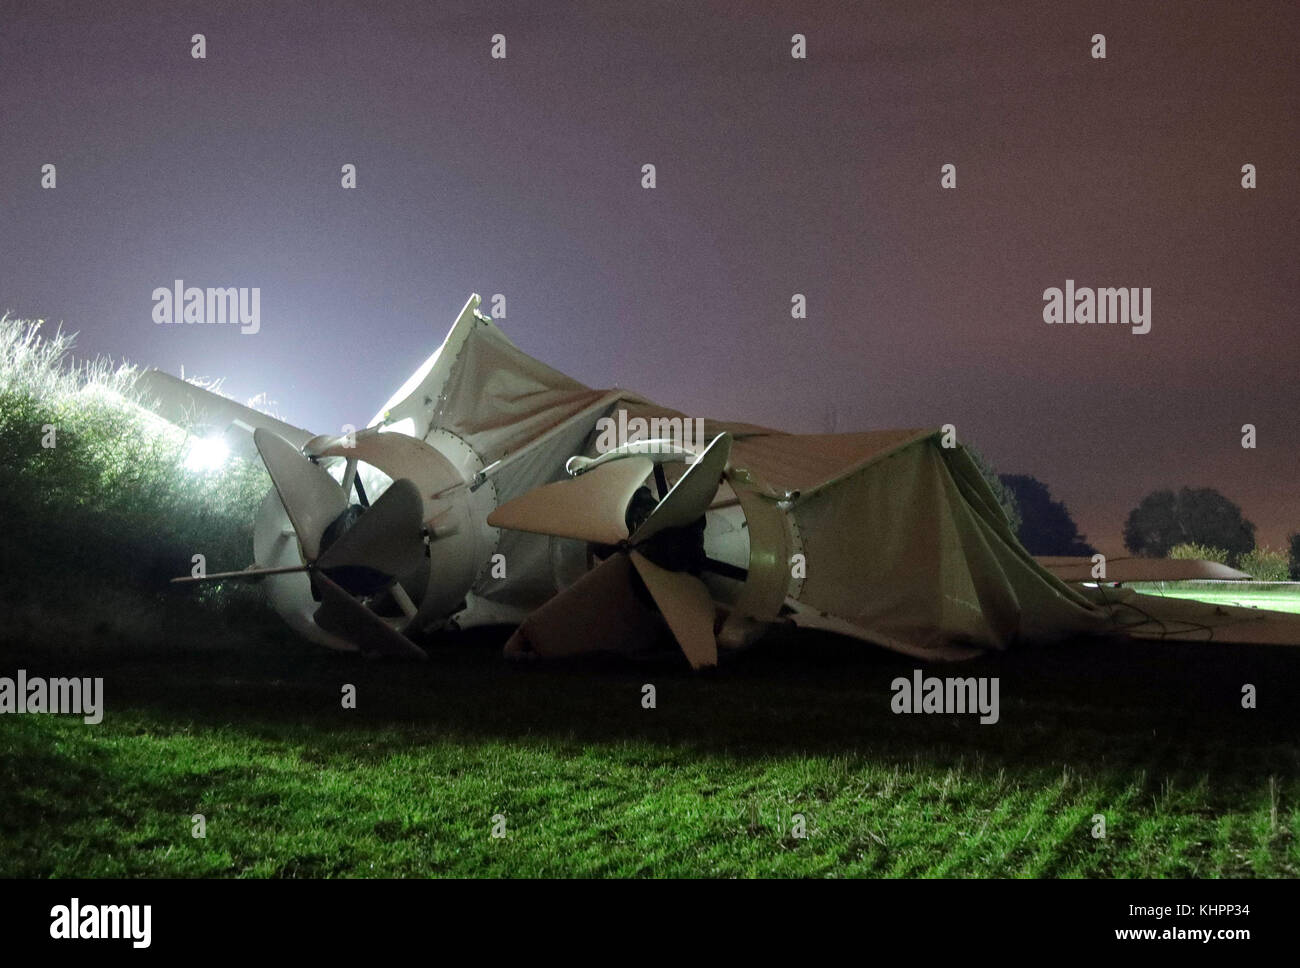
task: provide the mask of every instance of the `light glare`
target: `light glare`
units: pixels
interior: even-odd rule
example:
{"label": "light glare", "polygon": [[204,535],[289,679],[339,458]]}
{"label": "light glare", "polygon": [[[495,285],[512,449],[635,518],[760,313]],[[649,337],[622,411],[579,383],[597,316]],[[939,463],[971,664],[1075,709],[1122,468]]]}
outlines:
{"label": "light glare", "polygon": [[220,436],[193,440],[189,446],[184,461],[185,468],[190,471],[203,472],[214,470],[223,465],[229,456],[229,448]]}

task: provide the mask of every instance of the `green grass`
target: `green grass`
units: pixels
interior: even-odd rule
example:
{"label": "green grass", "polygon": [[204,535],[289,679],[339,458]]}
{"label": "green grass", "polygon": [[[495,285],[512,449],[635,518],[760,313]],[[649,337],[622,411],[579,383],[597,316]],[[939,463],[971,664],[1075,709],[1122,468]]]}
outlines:
{"label": "green grass", "polygon": [[[233,644],[183,639],[153,651],[110,642],[98,652],[7,646],[0,670],[104,676],[108,714],[98,727],[68,716],[6,716],[0,723],[0,874],[23,876],[1176,876],[1295,876],[1300,869],[1300,748],[1294,704],[1281,698],[1300,667],[1289,651],[1089,643],[981,660],[952,672],[1001,676],[1002,720],[986,727],[966,717],[898,716],[889,712],[889,682],[913,663],[831,638],[780,635],[711,676],[696,676],[674,664],[583,663],[518,667],[501,660],[498,637],[468,634],[435,642],[427,665],[397,665],[324,652],[268,631]],[[1239,709],[1239,682],[1260,685],[1261,709]],[[358,709],[341,709],[343,683],[357,685]],[[658,709],[640,707],[641,684],[658,688]],[[207,838],[189,836],[193,813],[206,816]],[[794,813],[807,819],[807,839],[789,836]],[[1106,815],[1107,838],[1089,835],[1095,813]],[[506,837],[489,836],[497,814],[505,816]]]}
{"label": "green grass", "polygon": [[1185,581],[1187,582],[1134,583],[1129,586],[1135,591],[1145,594],[1191,599],[1224,605],[1233,605],[1300,614],[1300,583],[1216,582]]}

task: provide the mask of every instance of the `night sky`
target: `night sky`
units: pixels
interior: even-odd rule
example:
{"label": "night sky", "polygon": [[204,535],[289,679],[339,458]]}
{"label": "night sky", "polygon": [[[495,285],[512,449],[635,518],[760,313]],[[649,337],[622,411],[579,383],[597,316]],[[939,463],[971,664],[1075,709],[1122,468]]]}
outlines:
{"label": "night sky", "polygon": [[[1300,3],[572,3],[76,3],[0,1],[0,308],[78,330],[80,351],[216,378],[240,399],[266,392],[285,419],[321,432],[364,422],[437,345],[470,292],[508,297],[502,328],[523,349],[594,387],[625,386],[688,413],[804,431],[838,431],[952,423],[1001,470],[1041,477],[1103,552],[1118,553],[1125,514],[1154,487],[1214,486],[1236,500],[1274,547],[1300,525],[1298,404]],[[261,332],[249,337],[230,326],[155,326],[150,293],[178,278],[193,286],[261,287]],[[1043,289],[1078,285],[1152,288],[1152,330],[1045,324]],[[808,319],[791,319],[792,294],[807,295]],[[343,164],[357,164],[357,189],[339,187]],[[791,34],[807,35],[807,59],[791,58]],[[1241,448],[1242,424],[1257,425],[1258,449]],[[41,189],[41,165],[57,165],[57,188]],[[940,188],[940,167],[956,164],[957,188]],[[642,164],[657,165],[657,188],[641,188]],[[206,60],[191,58],[192,34],[206,35]],[[1242,165],[1256,165],[1258,188],[1242,189]],[[1092,34],[1106,35],[1106,59],[1091,58]],[[506,35],[507,58],[490,57],[494,33]]]}

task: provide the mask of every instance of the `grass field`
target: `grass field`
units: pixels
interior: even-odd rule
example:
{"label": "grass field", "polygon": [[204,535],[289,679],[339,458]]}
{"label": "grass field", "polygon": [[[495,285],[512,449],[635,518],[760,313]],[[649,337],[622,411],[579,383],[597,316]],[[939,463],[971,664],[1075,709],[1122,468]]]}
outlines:
{"label": "grass field", "polygon": [[[520,667],[501,660],[498,635],[466,634],[433,644],[428,664],[399,665],[328,653],[267,627],[231,640],[217,630],[185,640],[187,651],[104,642],[94,651],[7,645],[0,670],[105,677],[107,715],[98,727],[68,716],[5,716],[0,724],[0,874],[11,876],[1050,876],[1293,876],[1300,872],[1300,715],[1294,702],[1300,659],[1289,650],[1084,643],[948,667],[953,674],[1000,676],[1002,717],[996,725],[980,725],[974,717],[893,715],[889,682],[914,668],[908,660],[828,637],[780,635],[711,675],[696,676],[674,664],[587,663]],[[1258,685],[1260,709],[1240,709],[1240,684]],[[357,709],[341,709],[342,684],[357,686]],[[657,685],[657,709],[641,708],[642,684]],[[191,837],[191,815],[206,816],[206,839]],[[791,837],[793,814],[806,817],[807,838]],[[1091,837],[1094,814],[1106,816],[1106,838]],[[504,838],[492,838],[493,817],[504,817]]]}
{"label": "grass field", "polygon": [[1291,583],[1237,582],[1187,582],[1135,583],[1128,586],[1139,593],[1181,598],[1188,598],[1224,605],[1234,605],[1300,614],[1300,584]]}

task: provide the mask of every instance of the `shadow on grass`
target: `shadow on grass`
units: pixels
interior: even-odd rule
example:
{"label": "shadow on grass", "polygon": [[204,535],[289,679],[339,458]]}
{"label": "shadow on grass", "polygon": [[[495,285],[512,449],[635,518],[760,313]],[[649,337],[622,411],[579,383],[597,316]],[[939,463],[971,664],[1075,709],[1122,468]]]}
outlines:
{"label": "shadow on grass", "polygon": [[[104,676],[108,711],[135,709],[156,723],[230,728],[268,738],[308,737],[321,747],[345,747],[356,757],[383,757],[408,746],[454,735],[459,740],[549,739],[588,747],[640,741],[742,758],[801,752],[824,756],[867,750],[896,763],[920,756],[932,762],[976,756],[993,768],[1034,769],[1064,762],[1081,771],[1111,758],[1179,769],[1212,760],[1231,772],[1275,771],[1300,732],[1300,650],[1212,645],[1084,641],[925,667],[925,675],[998,677],[1001,716],[996,724],[981,724],[975,715],[894,715],[890,682],[922,666],[919,662],[831,635],[782,630],[705,674],[692,673],[679,658],[634,662],[616,658],[520,663],[501,658],[506,629],[477,630],[429,639],[427,664],[376,660],[319,649],[267,624],[234,631],[222,645],[220,629],[179,629],[174,622],[164,644],[141,649],[95,643],[39,647],[0,644],[4,667],[25,666],[32,675]],[[344,683],[357,687],[357,708],[344,711],[340,700]],[[1259,708],[1242,709],[1242,687],[1255,686]],[[656,708],[641,705],[646,683],[656,687]],[[359,747],[358,727],[382,733]]]}

